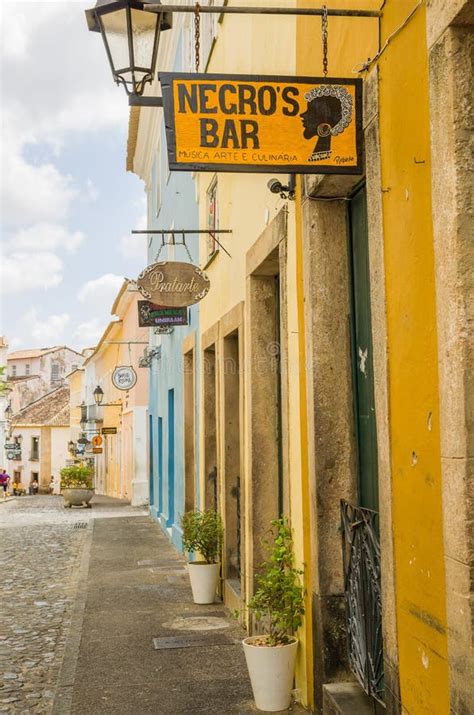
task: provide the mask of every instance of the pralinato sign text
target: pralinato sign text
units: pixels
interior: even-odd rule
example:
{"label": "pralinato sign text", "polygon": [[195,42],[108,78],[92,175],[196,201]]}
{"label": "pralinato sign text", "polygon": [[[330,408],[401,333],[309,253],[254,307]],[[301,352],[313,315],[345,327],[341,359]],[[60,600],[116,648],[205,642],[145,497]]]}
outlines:
{"label": "pralinato sign text", "polygon": [[182,262],[171,261],[167,262],[158,262],[150,265],[139,275],[136,282],[139,290],[145,298],[164,307],[185,307],[198,302],[207,295],[210,287],[210,281],[206,274],[193,264]]}

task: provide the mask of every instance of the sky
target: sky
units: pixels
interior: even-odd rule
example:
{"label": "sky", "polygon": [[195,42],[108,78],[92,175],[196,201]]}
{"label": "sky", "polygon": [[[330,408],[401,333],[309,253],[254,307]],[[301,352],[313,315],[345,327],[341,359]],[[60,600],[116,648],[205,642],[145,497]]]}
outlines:
{"label": "sky", "polygon": [[95,6],[95,1],[69,0],[3,0],[0,4],[1,41],[0,46],[0,105],[1,127],[0,153],[1,293],[0,332],[7,338],[11,351],[26,348],[67,345],[79,350],[96,344],[111,317],[110,309],[124,277],[135,278],[146,264],[146,237],[131,236],[131,229],[146,228],[146,199],[143,182],[125,169],[129,109],[125,91],[114,84],[100,35],[88,31],[83,9]]}

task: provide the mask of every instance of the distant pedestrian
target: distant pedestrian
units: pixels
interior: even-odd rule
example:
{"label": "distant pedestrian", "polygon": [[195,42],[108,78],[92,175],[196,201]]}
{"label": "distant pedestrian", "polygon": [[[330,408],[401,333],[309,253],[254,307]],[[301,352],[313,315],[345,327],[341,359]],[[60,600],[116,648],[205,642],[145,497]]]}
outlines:
{"label": "distant pedestrian", "polygon": [[49,485],[49,493],[52,494],[54,493],[55,486],[55,482],[54,477],[52,474],[51,479]]}
{"label": "distant pedestrian", "polygon": [[34,495],[38,493],[39,484],[38,483],[37,479],[35,478],[30,484],[29,490],[29,494],[32,495]]}
{"label": "distant pedestrian", "polygon": [[3,489],[3,500],[6,500],[7,494],[8,486],[10,482],[10,475],[7,474],[5,469],[1,469],[0,474],[0,488]]}

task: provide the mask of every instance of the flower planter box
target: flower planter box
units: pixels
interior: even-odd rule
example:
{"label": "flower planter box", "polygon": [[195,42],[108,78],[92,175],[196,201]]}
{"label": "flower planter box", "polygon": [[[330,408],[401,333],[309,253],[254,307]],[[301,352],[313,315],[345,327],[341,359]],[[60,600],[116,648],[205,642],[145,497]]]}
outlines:
{"label": "flower planter box", "polygon": [[87,508],[91,508],[90,502],[96,490],[89,488],[62,488],[61,493],[64,499],[64,504],[65,508],[70,508],[73,506],[83,506]]}

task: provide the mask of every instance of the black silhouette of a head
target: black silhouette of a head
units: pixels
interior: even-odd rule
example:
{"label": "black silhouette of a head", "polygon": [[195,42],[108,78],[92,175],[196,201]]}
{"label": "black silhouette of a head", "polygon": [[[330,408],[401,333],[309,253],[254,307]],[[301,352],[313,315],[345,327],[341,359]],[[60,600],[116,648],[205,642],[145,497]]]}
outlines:
{"label": "black silhouette of a head", "polygon": [[341,121],[342,117],[342,105],[339,98],[332,96],[321,96],[313,99],[307,103],[307,109],[300,115],[302,119],[304,129],[303,134],[306,139],[316,136],[326,136],[330,134],[331,129]]}

